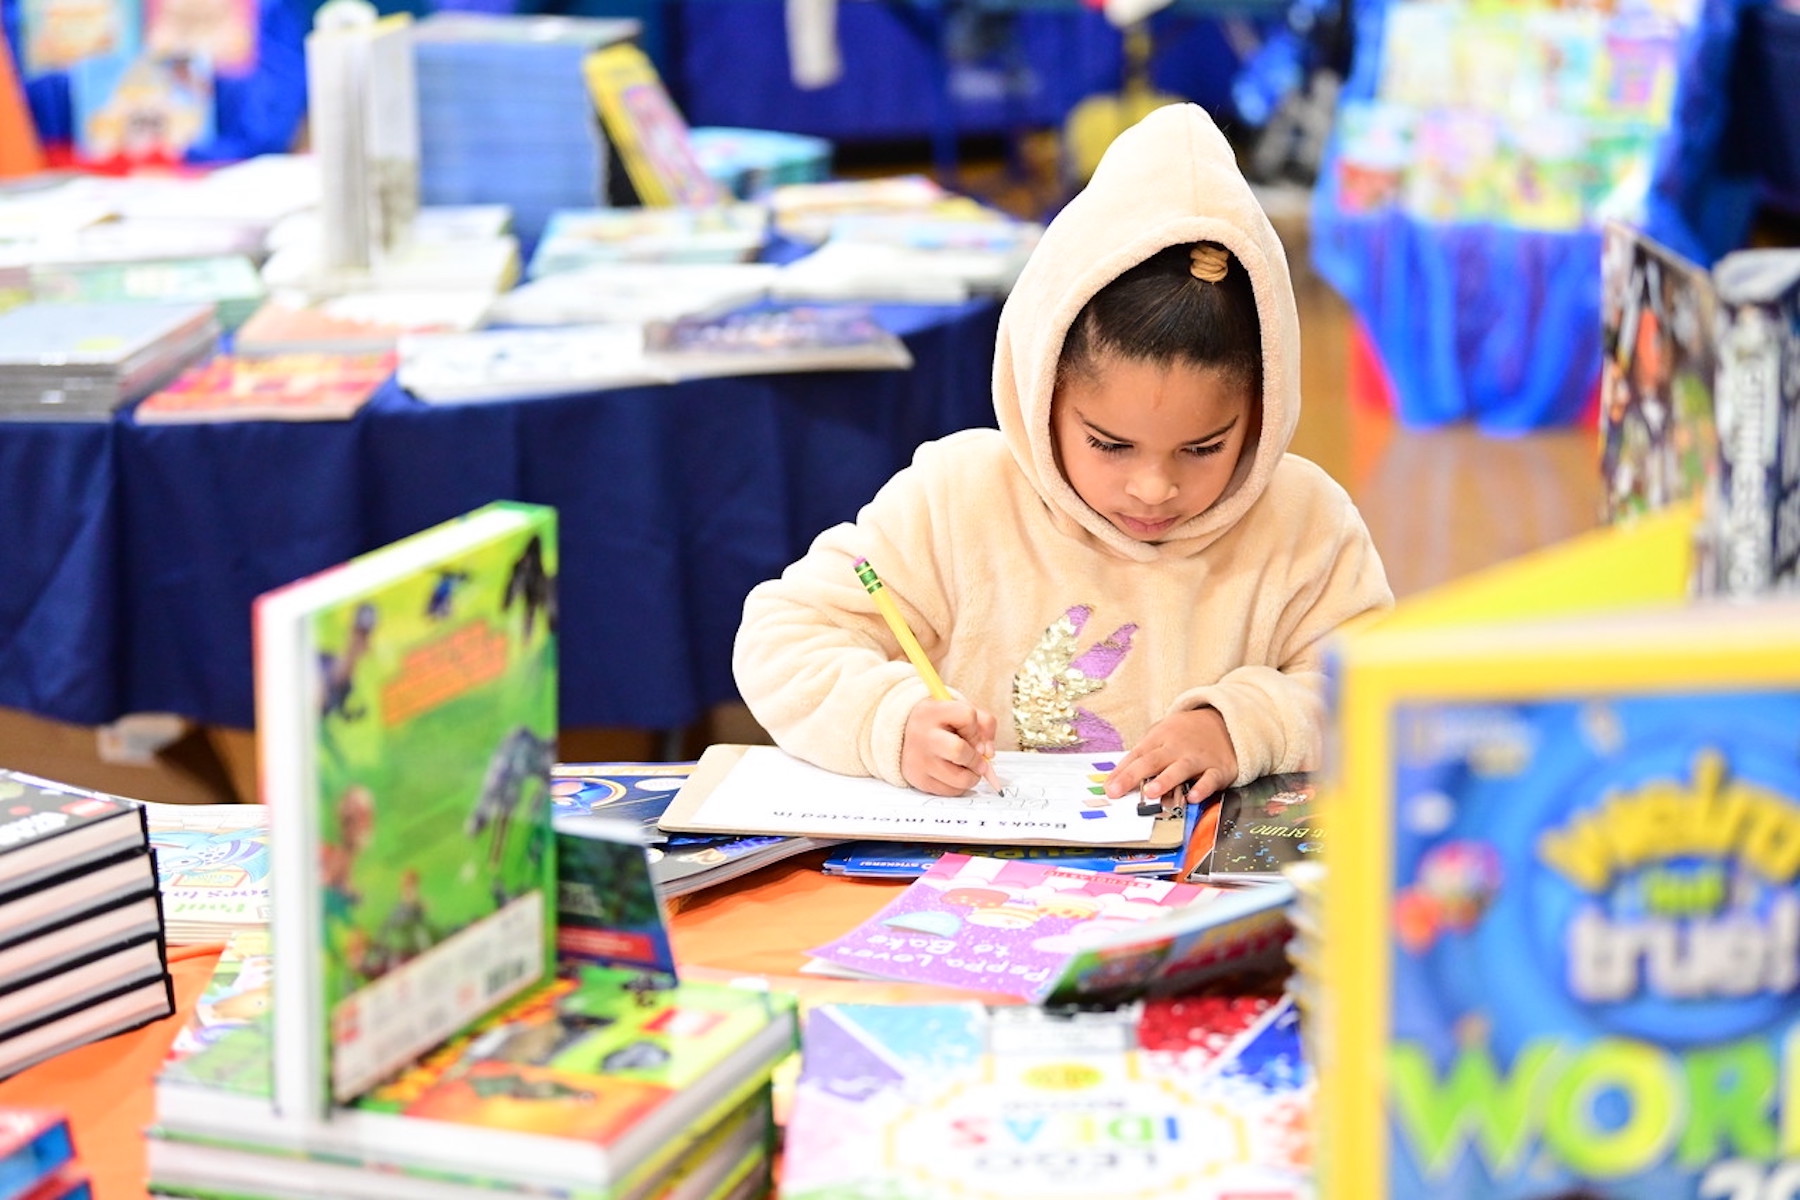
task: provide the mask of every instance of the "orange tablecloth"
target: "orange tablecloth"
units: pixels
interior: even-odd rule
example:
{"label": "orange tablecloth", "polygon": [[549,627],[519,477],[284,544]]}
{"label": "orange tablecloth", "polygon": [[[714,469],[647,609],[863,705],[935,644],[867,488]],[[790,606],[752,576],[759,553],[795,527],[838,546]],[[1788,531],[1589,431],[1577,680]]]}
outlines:
{"label": "orange tablecloth", "polygon": [[92,1178],[97,1200],[134,1200],[145,1196],[145,1157],[142,1132],[154,1113],[151,1079],[211,975],[223,945],[211,944],[170,948],[170,970],[174,979],[177,1013],[141,1029],[71,1051],[0,1083],[0,1107],[42,1107],[62,1110],[71,1117],[77,1151]]}
{"label": "orange tablecloth", "polygon": [[[696,978],[717,979],[748,975],[768,977],[773,985],[795,991],[808,1001],[973,998],[1009,1003],[1008,998],[968,992],[797,976],[806,950],[852,928],[898,893],[895,882],[833,879],[815,869],[822,854],[816,852],[687,898],[671,920],[677,961]],[[175,1015],[145,1028],[70,1052],[0,1084],[0,1107],[52,1107],[69,1113],[79,1154],[93,1178],[97,1200],[142,1200],[146,1197],[143,1129],[153,1119],[152,1077],[209,978],[222,945],[173,948],[170,955],[178,1008]]]}

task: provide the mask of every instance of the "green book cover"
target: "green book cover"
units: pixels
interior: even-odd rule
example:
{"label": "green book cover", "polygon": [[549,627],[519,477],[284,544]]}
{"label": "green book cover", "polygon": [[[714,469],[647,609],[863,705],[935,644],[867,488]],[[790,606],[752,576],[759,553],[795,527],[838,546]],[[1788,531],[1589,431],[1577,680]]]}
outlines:
{"label": "green book cover", "polygon": [[258,599],[256,610],[258,725],[273,825],[276,1101],[281,1113],[323,1115],[331,1104],[349,1101],[550,972],[556,868],[550,842],[548,784],[557,731],[555,626],[556,526],[552,509],[498,502]]}
{"label": "green book cover", "polygon": [[406,1114],[450,1122],[580,1139],[610,1145],[667,1105],[711,1092],[722,1101],[748,1079],[720,1079],[722,1064],[778,1022],[793,1032],[794,1002],[788,996],[707,983],[675,983],[666,975],[623,968],[570,965],[552,988],[541,990],[467,1042],[456,1062],[411,1094],[404,1079],[395,1090]]}

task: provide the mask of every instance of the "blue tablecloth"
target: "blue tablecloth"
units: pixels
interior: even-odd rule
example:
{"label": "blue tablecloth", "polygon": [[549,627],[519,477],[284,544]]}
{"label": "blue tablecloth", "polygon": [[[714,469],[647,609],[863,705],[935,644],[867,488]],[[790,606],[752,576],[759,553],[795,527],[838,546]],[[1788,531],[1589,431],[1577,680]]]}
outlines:
{"label": "blue tablecloth", "polygon": [[998,304],[983,300],[960,307],[879,309],[885,325],[904,336],[917,362],[913,370],[752,376],[553,398],[434,408],[417,402],[390,381],[352,422],[138,426],[123,414],[106,424],[0,424],[0,704],[71,722],[95,725],[134,711],[167,711],[230,727],[252,725],[251,603],[258,594],[500,497],[551,504],[561,512],[562,714],[563,724],[677,729],[735,693],[728,660],[744,594],[797,557],[821,529],[852,516],[925,439],[993,421],[989,387]]}
{"label": "blue tablecloth", "polygon": [[[1597,227],[1556,233],[1478,222],[1430,223],[1397,211],[1348,216],[1337,201],[1334,165],[1329,160],[1314,196],[1311,249],[1314,266],[1348,301],[1379,351],[1393,385],[1397,417],[1411,426],[1430,427],[1469,420],[1488,433],[1507,435],[1573,423],[1585,415],[1600,376],[1600,234]],[[1752,128],[1765,148],[1780,114],[1751,113],[1730,102],[1734,64],[1742,64],[1740,30],[1746,13],[1769,7],[1768,0],[1703,0],[1695,29],[1684,40],[1672,123],[1658,150],[1644,224],[1650,236],[1708,266],[1748,234],[1758,184],[1732,170],[1730,146]],[[1386,0],[1357,0],[1358,60],[1344,95],[1363,100],[1376,94]]]}

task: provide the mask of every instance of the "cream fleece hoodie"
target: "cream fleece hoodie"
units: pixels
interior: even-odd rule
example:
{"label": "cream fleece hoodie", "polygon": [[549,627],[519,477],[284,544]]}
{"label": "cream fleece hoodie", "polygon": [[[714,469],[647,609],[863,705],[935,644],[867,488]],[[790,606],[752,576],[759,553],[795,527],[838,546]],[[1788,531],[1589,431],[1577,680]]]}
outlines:
{"label": "cream fleece hoodie", "polygon": [[[1211,119],[1196,105],[1159,108],[1114,141],[1088,185],[1051,223],[1002,311],[993,380],[998,429],[963,431],[924,446],[851,523],[822,532],[805,557],[749,595],[735,647],[735,679],[753,714],[785,750],[828,769],[901,783],[901,741],[908,712],[928,693],[855,576],[851,563],[866,555],[888,586],[951,690],[997,716],[999,749],[1125,750],[1171,711],[1210,706],[1222,713],[1239,760],[1240,780],[1316,766],[1322,719],[1321,641],[1344,621],[1393,602],[1377,552],[1348,496],[1318,466],[1285,452],[1299,417],[1299,332],[1284,250]],[[1249,270],[1263,333],[1263,421],[1221,499],[1153,545],[1129,538],[1079,499],[1056,465],[1050,419],[1057,360],[1067,328],[1089,298],[1113,278],[1165,246],[1203,240],[1220,242]]]}

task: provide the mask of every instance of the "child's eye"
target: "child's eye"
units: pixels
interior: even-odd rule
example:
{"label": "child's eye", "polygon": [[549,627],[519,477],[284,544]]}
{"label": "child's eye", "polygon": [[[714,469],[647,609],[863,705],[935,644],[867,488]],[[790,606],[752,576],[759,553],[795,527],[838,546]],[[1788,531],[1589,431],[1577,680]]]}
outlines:
{"label": "child's eye", "polygon": [[1085,436],[1088,444],[1093,448],[1101,452],[1111,454],[1122,453],[1130,449],[1129,443],[1103,441],[1089,434]]}
{"label": "child's eye", "polygon": [[1197,446],[1190,446],[1185,448],[1187,453],[1196,457],[1207,457],[1218,453],[1224,449],[1225,442],[1220,441]]}

